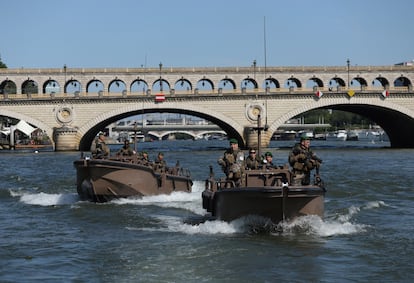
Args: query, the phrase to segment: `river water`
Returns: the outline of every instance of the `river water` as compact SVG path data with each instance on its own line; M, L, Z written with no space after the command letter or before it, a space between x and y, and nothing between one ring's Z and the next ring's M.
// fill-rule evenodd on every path
M249 217L227 223L219 221L207 221L198 225L187 224L187 220L194 220L206 214L201 205L201 195L209 164L213 165L216 175L221 174L216 162L228 145L226 141L172 141L140 143L139 148L148 150L152 158L162 149L170 166L180 159L181 166L191 169L194 182L192 193L175 193L171 195L119 200L101 204L80 201L76 193L74 161L81 153L31 152L0 152L0 282L377 282L412 282L414 266L414 149L390 149L387 142L374 142L366 140L356 142L312 141L313 150L323 159L321 174L327 186L324 220L317 217L304 217L283 226L283 232L264 219ZM293 142L274 142L270 146L277 164L286 163L288 152Z

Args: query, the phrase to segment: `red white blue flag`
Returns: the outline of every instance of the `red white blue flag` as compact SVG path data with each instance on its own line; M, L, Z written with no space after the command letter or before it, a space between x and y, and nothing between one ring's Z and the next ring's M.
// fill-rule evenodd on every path
M384 90L382 93L382 94L384 97L388 97L389 95L389 91L388 90Z
M162 93L157 93L155 96L155 102L161 102L165 101L165 95Z
M322 97L323 93L321 91L317 91L315 94L318 98Z

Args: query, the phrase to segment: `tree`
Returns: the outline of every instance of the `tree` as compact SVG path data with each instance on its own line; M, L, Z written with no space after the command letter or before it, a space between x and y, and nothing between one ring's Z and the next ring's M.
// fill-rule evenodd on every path
M7 68L7 65L6 64L2 62L1 57L0 55L0 68Z

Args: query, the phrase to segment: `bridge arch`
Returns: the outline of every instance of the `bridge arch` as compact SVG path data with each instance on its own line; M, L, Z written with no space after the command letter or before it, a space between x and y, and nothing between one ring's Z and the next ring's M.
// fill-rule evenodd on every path
M89 81L86 86L86 92L89 93L99 93L99 91L103 91L104 90L104 86L103 82L97 79L93 79Z
M51 140L52 140L53 136L53 131L54 129L49 126L41 121L38 120L24 114L7 110L8 109L5 109L1 111L2 116L5 116L13 118L20 120L22 120L44 131Z
M394 104L387 103L383 100L374 103L368 98L352 102L345 98L341 100L326 98L328 99L314 100L314 101L287 113L271 123L269 127L269 132L272 133L276 131L286 121L305 112L316 109L327 109L340 110L357 114L368 118L376 122L387 134L390 140L391 147L404 148L410 148L414 147L414 133L412 130L414 126L414 112L402 106Z
M379 76L377 77L372 81L372 85L374 85L374 87L377 83L378 81L378 84L382 86L383 89L388 88L390 84L389 85L389 81L386 78Z
M67 81L64 88L64 92L67 93L71 93L73 94L81 92L82 88L81 82L75 79L71 79Z
M406 77L404 76L400 76L394 80L394 86L397 87L411 87L412 85L411 81Z
M162 78L160 78L153 83L152 88L153 90L157 91L157 90L161 91L161 90L165 91L169 91L170 89L170 85L168 81Z
M240 141L239 142L242 148L246 144L242 134L244 130L243 126L238 123L234 120L226 116L219 112L212 111L203 107L195 106L186 106L182 107L166 106L163 108L156 108L153 106L143 108L142 105L133 104L105 113L103 113L77 130L76 139L79 140L79 150L84 151L89 151L91 145L98 132L100 131L108 125L121 119L140 114L155 113L177 113L186 114L202 118L208 120L217 125L225 132L226 132L228 137L235 138Z
M174 87L175 90L185 90L189 91L192 90L192 86L191 82L187 79L183 77L180 78L180 79L175 82Z
M218 87L222 89L230 89L234 90L236 89L236 85L235 81L229 78L226 77L220 81Z
M214 83L209 79L205 77L202 78L202 79L197 82L197 89L204 90L214 90Z
M264 84L264 88L274 89L278 89L280 88L280 84L279 81L271 76L270 76L265 80Z
M138 78L131 83L130 90L132 92L140 92L144 93L149 89L148 84L146 81L138 77Z
M258 88L258 84L257 83L253 78L248 77L246 78L241 81L241 85L240 88L251 89L256 89Z
M33 80L28 78L27 80L23 82L22 87L22 94L37 94L39 93L38 88L38 84Z
M16 94L17 92L17 87L15 82L8 79L5 79L0 85L0 94Z
M59 83L55 80L50 78L49 80L45 81L42 87L42 93L45 94L60 93L60 87Z
M116 78L110 82L108 86L108 92L111 93L120 93L126 90L126 85L124 81L120 79Z

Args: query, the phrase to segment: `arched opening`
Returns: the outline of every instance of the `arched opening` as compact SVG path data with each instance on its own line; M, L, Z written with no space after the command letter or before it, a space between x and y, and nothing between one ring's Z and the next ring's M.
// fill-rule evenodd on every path
M55 80L49 79L43 84L42 93L45 94L51 94L60 93L61 91L59 83Z
M29 79L24 82L23 81L22 88L22 94L26 94L29 95L34 94L38 94L38 87L37 83L30 79Z

